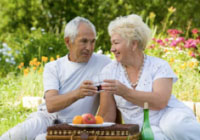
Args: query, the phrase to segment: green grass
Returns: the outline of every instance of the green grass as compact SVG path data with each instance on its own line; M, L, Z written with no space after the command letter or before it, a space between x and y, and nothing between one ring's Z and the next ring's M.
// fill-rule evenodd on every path
M19 123L25 120L30 113L36 110L34 109L26 109L22 107L22 104L18 104L20 105L7 105L1 106L0 115L1 120L0 123L1 128L0 131L0 135L9 129L13 127Z
M192 70L189 68L187 69L179 72L178 77L179 78L178 81L174 84L173 91L174 94L178 99L186 101L200 102L200 73L196 71Z
M1 128L0 131L0 135L17 124L25 120L30 113L37 110L36 109L36 108L31 109L27 109L22 106L22 100L23 96L38 96L42 97L43 93L42 74L34 73L31 74L26 76L20 75L22 76L15 76L11 74L10 74L5 78L1 78L0 81L0 92L1 90L0 99L0 124Z

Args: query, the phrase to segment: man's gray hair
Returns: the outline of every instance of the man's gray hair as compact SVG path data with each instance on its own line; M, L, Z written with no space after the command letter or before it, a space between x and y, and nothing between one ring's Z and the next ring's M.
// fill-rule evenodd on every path
M88 19L81 17L77 16L79 17L76 17L69 22L67 24L65 27L64 38L69 37L72 42L74 42L75 39L78 33L78 27L80 24L81 23L85 23L89 25L93 31L96 37L96 31L95 27Z

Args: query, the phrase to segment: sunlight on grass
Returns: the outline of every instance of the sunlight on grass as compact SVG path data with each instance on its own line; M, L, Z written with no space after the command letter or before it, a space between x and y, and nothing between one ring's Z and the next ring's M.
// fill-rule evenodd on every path
M1 90L0 99L0 124L1 128L0 131L0 135L6 131L10 128L14 127L14 126L23 121L24 121L31 112L36 111L36 108L31 109L27 109L22 106L22 98L25 96L38 96L42 98L43 94L42 73L38 73L30 72L29 75L22 75L16 76L12 74L10 74L5 78L1 78L0 81L0 92Z

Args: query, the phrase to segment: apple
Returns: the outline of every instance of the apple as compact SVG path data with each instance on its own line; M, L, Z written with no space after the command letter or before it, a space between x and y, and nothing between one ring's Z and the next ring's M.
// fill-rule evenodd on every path
M82 120L83 124L96 124L96 120L94 116L92 114L88 113L82 115Z

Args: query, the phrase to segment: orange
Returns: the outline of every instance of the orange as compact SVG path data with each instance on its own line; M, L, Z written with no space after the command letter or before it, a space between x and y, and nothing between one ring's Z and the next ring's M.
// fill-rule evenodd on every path
M75 124L82 124L82 120L83 120L82 116L78 115L74 117L72 123Z
M96 117L95 115L96 124L102 124L104 121L102 117L98 115Z

